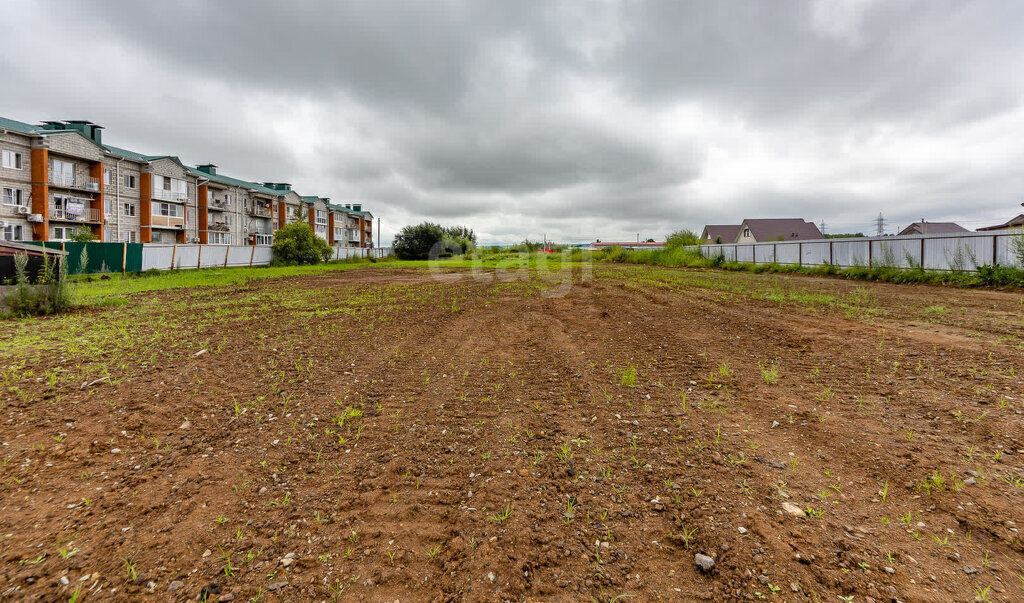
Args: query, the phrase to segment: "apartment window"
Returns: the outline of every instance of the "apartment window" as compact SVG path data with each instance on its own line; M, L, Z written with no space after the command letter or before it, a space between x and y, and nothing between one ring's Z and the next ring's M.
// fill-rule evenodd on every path
M127 203L127 202L123 204L123 215L127 217L136 217L136 203Z
M749 228L746 228L745 227L743 236L746 237L750 237L751 235Z
M126 243L137 243L137 233L133 231L126 231L121 234L121 242Z
M2 157L2 167L12 169L22 169L22 153L5 150L0 153Z
M177 217L182 217L182 209L180 205L165 203L160 203L158 210L160 216Z
M232 226L232 221L233 215L229 213L225 213L227 214L224 214L224 221L225 225L229 227Z
M22 225L6 225L3 230L3 236L4 240L13 241L19 241L23 240L24 230Z
M123 182L125 187L133 190L137 188L137 179L136 175L130 174L125 174L123 177Z
M114 215L114 200L107 198L104 201L104 213L106 216L110 216Z
M208 232L209 244L215 244L224 245L228 244L228 233L220 232Z
M315 215L315 223L318 225L322 225L326 226L328 222L327 212L323 210L316 210Z
M63 226L55 226L53 229L53 234L50 240L59 241L66 241L70 240L77 229L77 227Z
M52 160L52 170L51 181L57 184L65 186L75 186L75 165L71 162L59 160Z
M3 205L20 206L24 205L23 191L19 189L5 187L3 190Z
M112 186L112 172L110 168L105 167L103 171L103 181L105 186Z

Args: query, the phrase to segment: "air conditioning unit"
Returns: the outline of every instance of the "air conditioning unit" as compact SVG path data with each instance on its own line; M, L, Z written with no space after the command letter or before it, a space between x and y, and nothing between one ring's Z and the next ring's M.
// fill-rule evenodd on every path
M17 213L19 214L26 215L30 213L30 208L27 206L18 206L17 209Z
M29 214L27 218L28 222L38 223L42 223L44 220L42 214Z

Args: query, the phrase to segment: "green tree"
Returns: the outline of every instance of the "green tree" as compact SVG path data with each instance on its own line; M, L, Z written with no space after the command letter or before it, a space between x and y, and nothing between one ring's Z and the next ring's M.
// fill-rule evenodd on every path
M394 252L399 259L406 260L424 260L428 258L432 250L441 243L445 235L445 231L439 224L425 222L418 225L406 225L396 235L393 241Z
M279 265L314 264L326 261L331 258L332 250L324 239L317 237L308 223L296 222L279 229L274 235L273 249L274 263Z
M90 228L86 226L82 226L77 229L74 232L71 236L71 241L85 243L94 241L98 239L92 232Z
M686 246L698 245L702 242L698 235L692 231L687 229L683 229L674 232L667 237L666 242L666 248L670 250Z
M444 234L441 255L449 254L462 254L467 253L475 249L477 240L476 236L473 230L465 226L459 225L458 226L446 227L442 229Z

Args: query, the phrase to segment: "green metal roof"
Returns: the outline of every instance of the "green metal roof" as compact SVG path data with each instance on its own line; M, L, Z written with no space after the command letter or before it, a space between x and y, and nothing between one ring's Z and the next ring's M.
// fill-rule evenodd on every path
M192 175L222 184L244 188L273 196L280 196L288 192L270 188L258 183L233 178L219 174L210 174L196 168L186 166L186 170Z
M37 134L42 129L37 126L34 126L26 123L2 117L0 117L0 129L3 129L15 131L27 134Z
M104 144L103 148L112 154L123 158L143 163L152 161L166 156L151 156L124 149L110 145Z

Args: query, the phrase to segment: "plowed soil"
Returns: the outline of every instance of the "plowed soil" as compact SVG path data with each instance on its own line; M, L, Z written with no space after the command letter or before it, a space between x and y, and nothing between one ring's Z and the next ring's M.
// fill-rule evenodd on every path
M693 600L1024 601L1024 351L1024 295L1018 292L977 291L702 271L576 265L572 271L521 273L365 269L223 287L136 294L125 305L79 309L70 316L0 323L0 600L80 601L207 600L526 601ZM699 553L714 562L702 570L694 561Z

